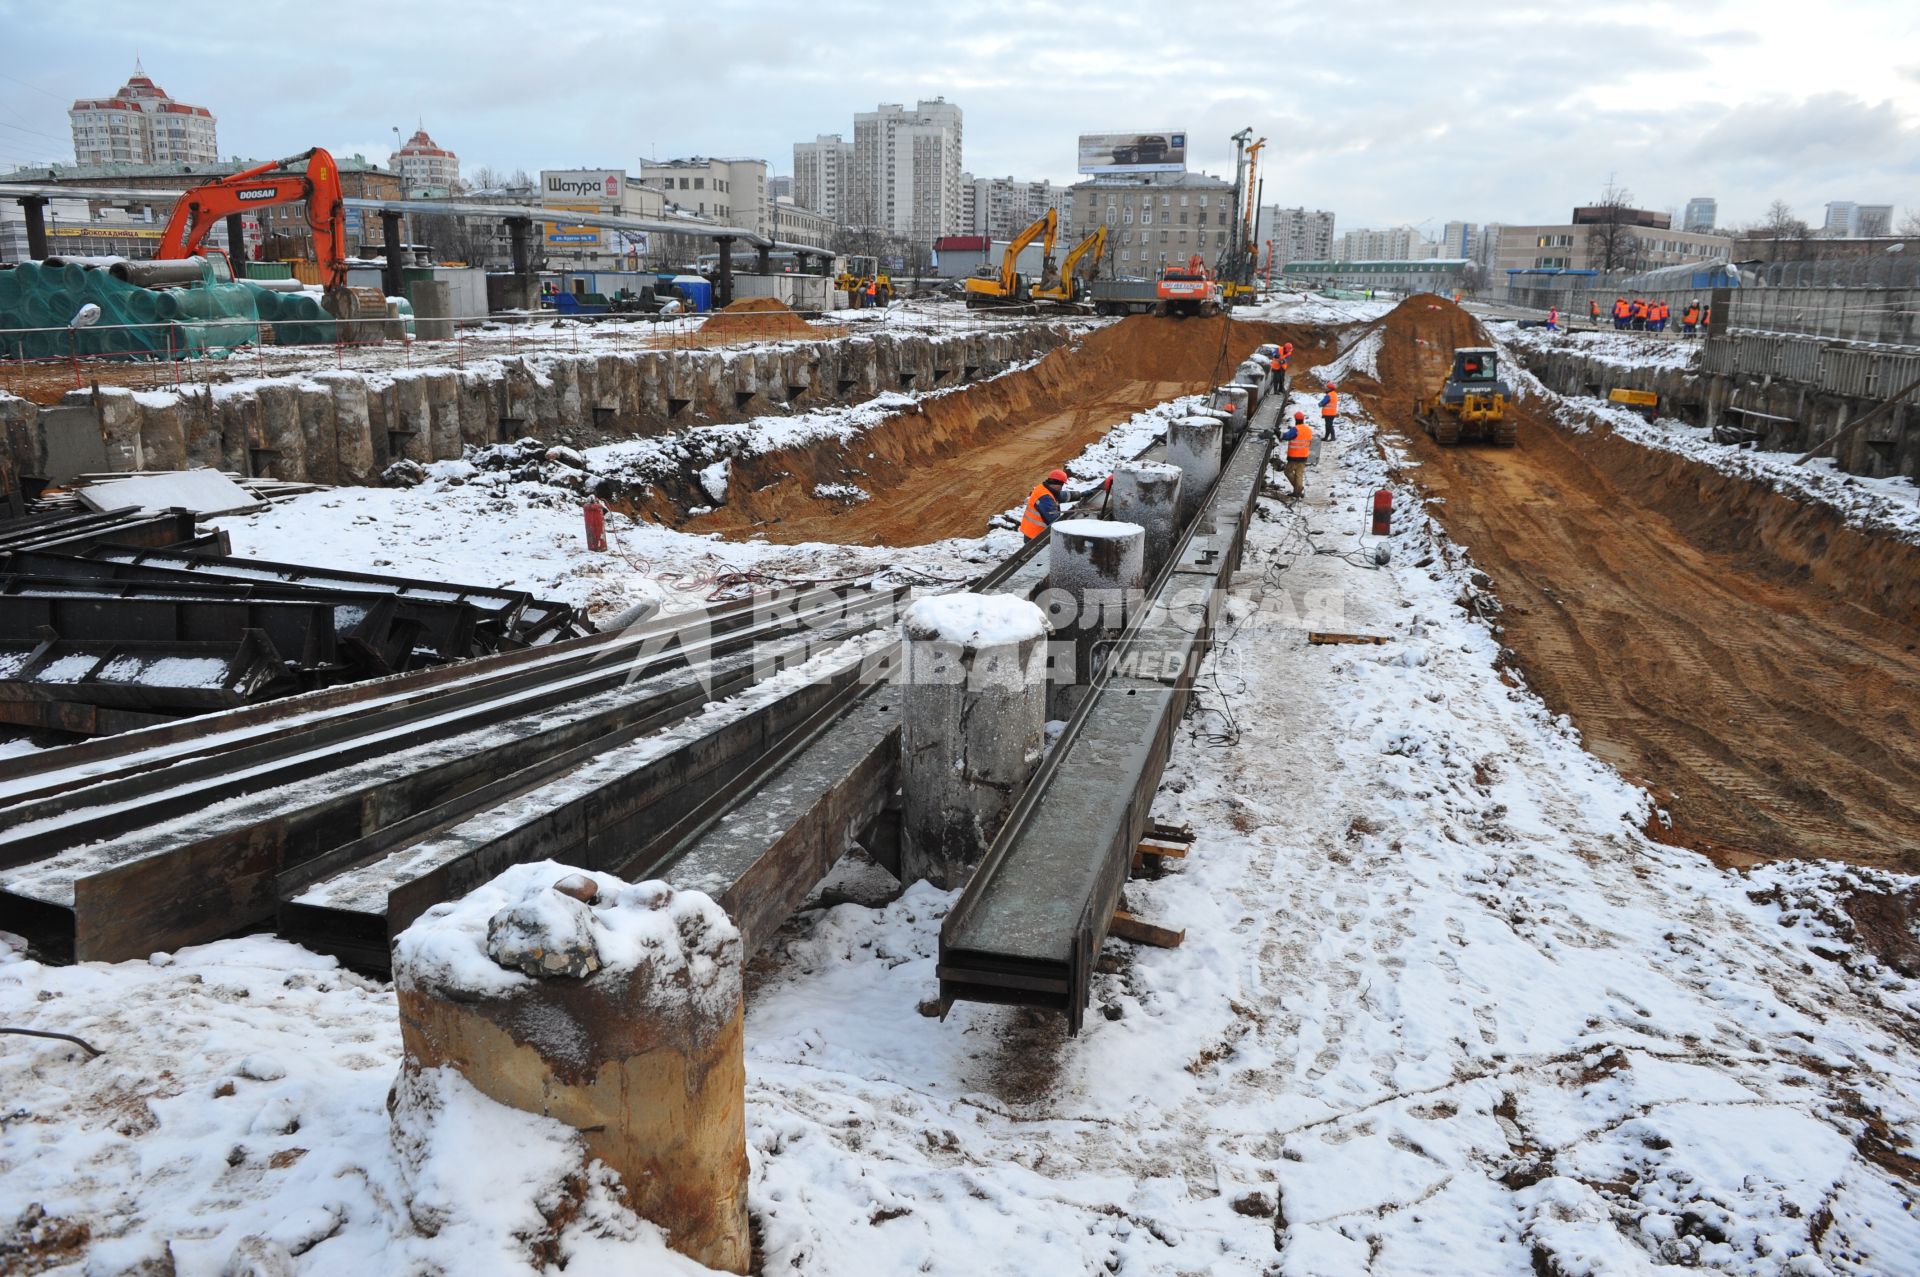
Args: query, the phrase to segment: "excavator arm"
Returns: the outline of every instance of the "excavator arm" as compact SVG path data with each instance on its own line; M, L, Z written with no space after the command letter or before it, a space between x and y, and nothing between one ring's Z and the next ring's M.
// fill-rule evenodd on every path
M1034 290L1035 296L1044 300L1070 302L1075 298L1077 273L1081 262L1090 256L1096 264L1104 253L1108 235L1108 227L1103 223L1068 252L1062 267L1058 283L1051 287L1041 287Z
M343 194L335 161L327 150L314 148L303 154L255 167L184 192L176 202L155 255L159 259L179 259L197 254L215 224L228 215L252 209L305 201L307 223L312 232L317 260L330 291L346 288L347 256ZM304 171L293 171L293 166L305 163Z
M1006 247L996 274L985 278L971 277L963 283L971 305L995 305L1013 302L1021 293L1018 265L1020 253L1038 238L1044 236L1043 253L1050 257L1058 234L1058 211L1049 209L1047 213L1023 229Z
M1056 211L1050 208L1047 213L1022 230L1009 244L1003 255L999 276L999 282L1005 296L1013 296L1017 290L1019 256L1035 239L1044 236L1043 257L1051 255L1057 234L1058 220Z

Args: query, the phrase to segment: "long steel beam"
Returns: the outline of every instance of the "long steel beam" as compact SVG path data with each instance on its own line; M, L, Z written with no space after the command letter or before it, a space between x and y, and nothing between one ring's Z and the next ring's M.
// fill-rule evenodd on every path
M1239 559L1245 529L1272 446L1271 426L1246 432L1154 589L1148 607L1108 651L1094 686L1019 799L960 900L942 925L938 971L941 999L1014 1003L1062 1011L1076 1034L1082 1025L1092 974L1139 839L1149 823L1151 804L1223 589Z

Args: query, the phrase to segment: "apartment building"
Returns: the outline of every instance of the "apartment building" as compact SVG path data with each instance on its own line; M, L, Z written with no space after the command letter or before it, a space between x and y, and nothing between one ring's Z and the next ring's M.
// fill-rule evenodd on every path
M793 144L793 200L800 207L818 213L843 224L847 221L852 194L854 146L837 134L818 134L813 142Z
M910 111L898 104L881 104L875 111L856 113L854 124L852 193L844 220L850 225L873 228L928 244L934 239L958 232L962 223L962 181L963 113L957 105L940 98L918 102Z
M206 108L173 100L149 77L137 60L134 74L112 97L76 100L69 111L76 161L80 165L124 163L137 164L199 164L219 161L215 116Z
M1069 187L1075 229L1082 235L1104 221L1109 228L1108 268L1115 277L1147 277L1166 263L1182 262L1196 253L1212 265L1226 249L1236 209L1232 183L1209 175L1188 172L1094 177Z

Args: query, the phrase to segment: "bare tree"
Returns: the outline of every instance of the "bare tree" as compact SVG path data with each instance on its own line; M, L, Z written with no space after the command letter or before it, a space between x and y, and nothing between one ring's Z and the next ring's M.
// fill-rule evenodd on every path
M1897 233L1904 237L1920 237L1920 209L1909 208L1904 211Z
M1765 215L1739 233L1739 238L1751 244L1767 244L1766 261L1781 260L1782 246L1796 244L1811 237L1811 229L1807 223L1795 216L1790 205L1783 200L1776 199L1770 205Z
M1634 229L1632 195L1626 188L1616 186L1610 181L1597 204L1590 206L1586 242L1588 265L1606 274L1627 269L1633 265L1640 248L1640 239Z

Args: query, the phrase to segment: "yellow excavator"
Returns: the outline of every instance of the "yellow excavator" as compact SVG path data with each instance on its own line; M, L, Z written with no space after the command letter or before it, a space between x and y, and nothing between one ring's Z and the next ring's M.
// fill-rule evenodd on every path
M971 308L1018 306L1029 302L1029 285L1018 271L1018 257L1036 238L1043 238L1043 267L1040 287L1057 287L1053 255L1058 229L1057 210L1049 209L1046 214L1022 230L1007 246L997 269L984 264L964 281L966 304Z
M1079 277L1081 261L1090 260L1089 279L1104 254L1108 236L1108 227L1103 223L1079 242L1065 257L1058 279L1054 281L1044 280L1032 288L1032 296L1037 301L1049 302L1064 306L1076 306L1087 289Z

